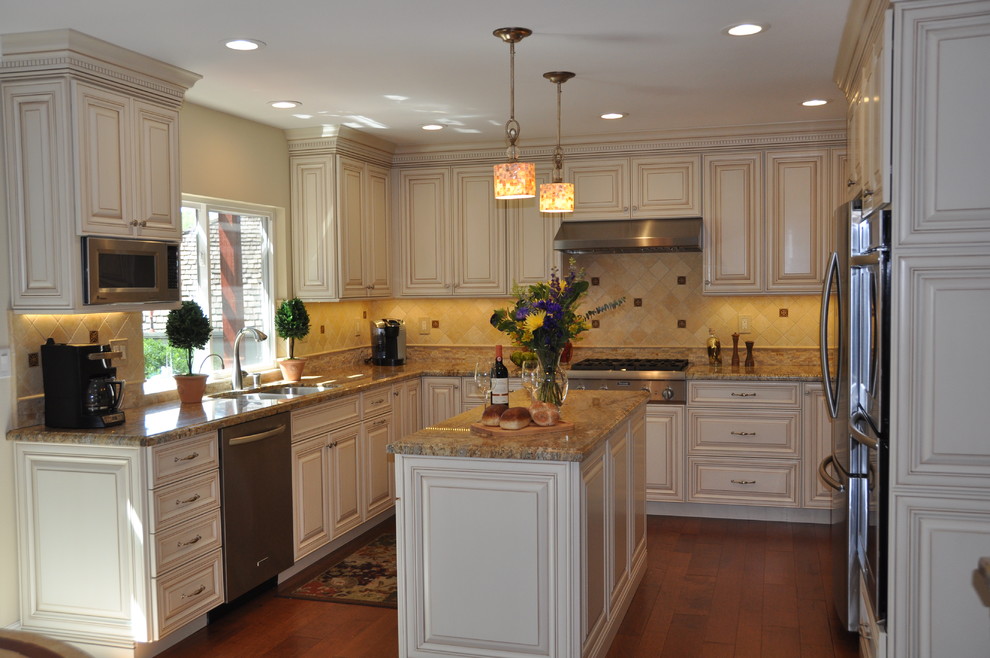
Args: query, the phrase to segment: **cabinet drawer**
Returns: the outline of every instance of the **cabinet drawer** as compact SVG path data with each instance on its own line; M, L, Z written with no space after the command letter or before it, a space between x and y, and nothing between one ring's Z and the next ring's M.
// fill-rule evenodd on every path
M692 381L688 387L688 405L731 406L738 408L763 407L791 407L796 408L800 406L800 383L757 383L745 381L730 382Z
M383 387L362 393L362 400L364 416L371 416L380 414L391 410L393 397L391 387Z
M153 534L151 544L152 576L156 577L181 564L219 548L222 543L221 520L220 510L216 509L208 513L177 525L165 531Z
M734 459L702 458L689 458L689 488L688 501L693 502L707 502L786 507L797 507L799 498L798 485L799 462L788 460L754 462L750 464Z
M153 605L157 639L222 603L224 598L222 570L222 551L219 549L171 572L165 577L154 579L155 597Z
M157 532L214 508L220 508L220 494L219 471L216 470L152 491L152 511L149 532Z
M156 446L149 451L148 468L150 487L154 488L169 483L174 482L197 473L219 468L218 445L216 432L209 432L178 441Z
M799 457L800 415L799 411L774 413L752 411L745 414L727 410L689 410L688 417L691 454L737 454L744 456Z
M291 412L292 440L294 441L302 439L318 431L325 431L360 421L361 395L352 395L341 399L300 410Z

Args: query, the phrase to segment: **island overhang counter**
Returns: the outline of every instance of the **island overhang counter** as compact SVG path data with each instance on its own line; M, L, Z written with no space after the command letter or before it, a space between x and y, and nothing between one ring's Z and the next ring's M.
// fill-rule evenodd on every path
M562 658L604 656L646 569L645 501L645 411L648 394L638 391L572 391L561 410L562 418L574 426L546 433L485 437L471 431L471 424L480 421L481 409L473 409L393 442L388 448L395 456L397 545L399 580L399 655L408 658L431 656L550 656ZM525 406L526 392L512 393L510 405Z

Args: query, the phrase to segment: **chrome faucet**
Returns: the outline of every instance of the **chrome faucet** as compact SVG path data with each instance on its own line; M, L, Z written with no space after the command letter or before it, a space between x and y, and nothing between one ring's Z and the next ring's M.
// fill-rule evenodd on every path
M236 335L233 347L234 359L232 378L232 390L238 391L243 390L243 377L246 373L241 370L239 346L242 337L246 334L250 334L258 341L262 341L267 339L267 334L253 327L243 327Z

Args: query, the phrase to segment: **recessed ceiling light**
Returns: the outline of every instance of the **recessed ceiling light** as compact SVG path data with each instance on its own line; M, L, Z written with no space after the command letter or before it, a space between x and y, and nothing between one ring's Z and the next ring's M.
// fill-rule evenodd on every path
M230 49L241 51L249 51L256 50L265 46L265 42L254 39L237 38L226 41L225 46Z
M446 126L442 124L426 124L421 126L422 129L426 131L436 131L443 130Z
M398 102L408 100L409 97L400 95L387 94L383 97L389 100L396 101Z
M731 26L722 31L725 33L734 36L747 36L754 35L769 29L769 25L765 24L745 23L735 25Z
M629 115L625 113L612 112L606 113L600 115L602 119L611 120L621 119Z
M313 118L313 115L309 114L294 114L292 115L296 118L303 119L309 119Z
M825 105L830 101L823 99L811 99L800 103L804 106L809 107L813 107Z
M274 101L270 102L271 106L278 109L289 109L297 107L301 105L301 102L288 100L282 100L278 101Z

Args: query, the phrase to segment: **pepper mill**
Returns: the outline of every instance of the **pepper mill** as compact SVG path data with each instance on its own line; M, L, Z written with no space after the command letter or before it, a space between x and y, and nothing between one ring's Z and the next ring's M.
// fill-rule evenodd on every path
M733 348L731 362L731 366L739 366L740 362L738 350L738 343L740 335L737 333L732 333Z
M745 341L747 353L744 366L751 367L755 366L755 362L753 356L753 351L754 341Z

